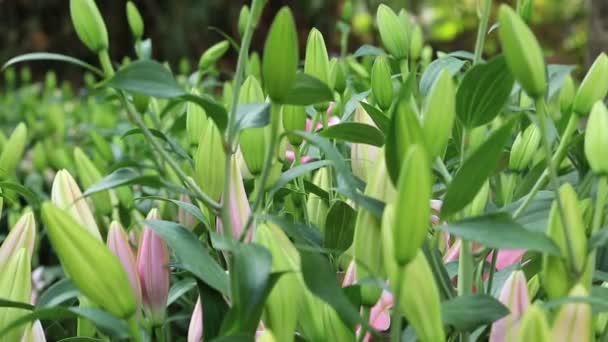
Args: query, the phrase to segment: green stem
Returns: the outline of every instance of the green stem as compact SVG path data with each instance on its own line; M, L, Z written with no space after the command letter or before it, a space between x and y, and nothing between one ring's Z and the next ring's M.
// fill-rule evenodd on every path
M403 82L405 82L407 79L409 75L409 64L407 59L404 59L400 61L400 69Z
M402 284L403 272L403 266L397 266L395 281L393 288L393 292L394 302L393 309L391 317L391 322L390 333L392 342L401 342L402 324L402 318L399 312L399 308L400 292Z
M137 342L143 341L143 340L138 322L136 315L133 315L128 321L129 330L130 332L132 341Z
M164 331L162 328L162 326L158 326L154 328L154 334L156 338L155 341L161 342L165 342L166 340L165 336Z
M458 282L458 293L460 296L469 294L472 292L473 264L473 257L471 247L471 243L466 240L461 240L461 245L459 259Z
M595 206L593 219L592 223L592 227L591 236L599 231L602 224L602 220L604 216L604 208L606 204L608 197L608 176L602 175L598 181L598 185Z
M440 157L437 157L435 161L435 165L438 171L443 178L446 185L446 186L451 183L452 179L452 177L443 161Z
M494 277L496 269L497 258L498 254L498 250L494 249L493 251L492 249L492 256L490 270L488 281L487 283L486 294L491 295Z
M490 12L492 1L490 0L484 0L484 3L480 20L478 28L477 38L476 42L475 49L473 64L478 64L481 60L484 47L487 30L489 19Z
M559 185L557 173L555 165L551 156L551 150L549 141L547 135L547 121L546 104L543 96L535 100L536 108L539 125L541 131L542 143L544 149L546 162L549 175L549 180L553 188L556 195L555 198L562 224L563 232L566 242L567 253L566 257L570 264L570 268L572 272L576 273L581 270L577 270L573 263L574 253L574 247L572 241L568 238L570 229L569 221L566 220L563 204L559 195Z
M114 70L110 59L108 50L106 49L104 50L103 50L98 53L98 57L103 70L106 78L111 78L114 74Z

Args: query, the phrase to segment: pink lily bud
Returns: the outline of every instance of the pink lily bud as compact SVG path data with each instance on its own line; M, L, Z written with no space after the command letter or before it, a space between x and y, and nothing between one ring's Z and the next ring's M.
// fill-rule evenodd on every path
M4 265L7 263L11 256L15 254L20 248L25 248L31 260L31 258L33 253L35 240L36 240L36 229L34 217L31 211L28 211L20 217L20 218L11 230L5 240L0 246L0 270L2 270Z
M575 302L566 304L561 307L553 324L551 341L557 342L580 341L592 341L592 313L590 304L581 302ZM587 291L583 285L578 284L569 293L569 297L584 297L588 296Z
M232 236L235 239L239 239L242 233L251 211L246 192L243 183L237 159L233 156L231 163L232 171L229 186L230 191L229 202L231 218ZM217 224L217 231L222 234L224 234L224 229L222 221L218 217ZM252 229L247 233L246 241L251 241L253 229Z
M196 227L197 223L197 221L195 217L187 212L182 208L180 207L178 211L177 219L180 224L189 229L192 230ZM181 194L179 198L180 201L187 203L192 204L190 197L186 195L182 194Z
M158 324L162 323L165 317L165 311L168 297L170 282L170 271L168 267L169 261L169 251L164 241L153 230L146 226L144 227L142 237L137 256L137 268L142 290L143 307L147 317L151 319L154 324ZM152 209L146 218L148 220L159 220L160 216L157 209Z
M138 307L141 307L142 301L142 293L140 281L137 268L136 260L127 235L120 223L114 220L110 225L107 238L107 246L118 258L123 266L128 276L129 282L135 296L136 302Z
M293 162L295 159L295 152L292 150L286 150L285 155L285 159L290 162ZM310 162L314 159L312 157L308 156L301 156L300 161L301 164L305 164Z
M190 322L188 332L188 337L187 342L198 342L202 341L203 333L202 314L203 316L201 300L200 296L199 296L193 311Z
M523 271L514 271L505 282L499 296L499 300L510 310L510 314L503 318L495 322L492 326L489 341L492 342L501 342L512 341L517 339L520 319L530 304L526 279Z

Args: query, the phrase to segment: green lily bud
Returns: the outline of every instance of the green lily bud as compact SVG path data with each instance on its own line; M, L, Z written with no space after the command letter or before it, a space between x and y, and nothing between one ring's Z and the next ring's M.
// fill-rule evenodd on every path
M27 140L27 128L24 123L20 123L14 130L5 144L0 155L0 180L3 180L12 175L16 170L18 163L21 161Z
M225 154L223 147L222 135L219 130L211 120L209 120L206 129L205 134L201 136L197 150L195 155L194 178L201 189L214 199L218 201L222 193L224 184Z
M409 53L409 44L408 29L406 21L401 18L389 7L381 3L377 10L376 19L382 42L391 55L400 60L408 57Z
M564 258L570 259L570 263L575 267L577 272L583 272L587 257L587 239L576 193L572 186L568 183L564 183L559 190L559 194L569 229L568 236L564 236L563 222L561 220L557 204L555 200L550 210L547 235L548 234L560 249L562 256L543 255L543 266L541 274L545 290L551 299L555 299L563 296L567 294L573 284L573 280L569 276L567 262ZM572 245L574 250L574 255L568 255L567 243L568 239Z
M133 35L136 39L142 39L144 30L144 25L143 20L140 13L135 5L132 1L128 1L126 5L126 10L128 23L130 28Z
M593 172L597 174L608 174L608 159L606 156L606 152L608 149L608 111L602 101L597 101L593 107L590 114L585 135L585 141L584 145L585 155Z
M100 134L95 131L90 131L89 133L92 141L96 149L101 156L105 161L110 162L114 160L114 157L111 146L105 138Z
M143 113L147 112L150 102L150 97L140 93L134 92L132 92L133 105L134 105L136 110L141 113Z
M535 341L542 342L547 342L551 341L550 336L550 329L545 315L541 308L537 305L531 305L523 315L520 322L517 340L519 342Z
M262 80L261 63L259 54L256 52L252 52L249 58L249 60L247 66L247 75L252 76L259 80Z
M311 193L308 198L306 205L307 214L311 223L318 227L321 232L325 232L325 223L328 211L329 210L327 202L323 198ZM326 191L329 191L331 186L330 181L330 169L326 167L322 167L316 172L313 178L313 184Z
M3 268L9 261L12 256L15 255L18 250L25 249L30 259L32 257L34 250L34 246L36 239L36 226L34 216L31 211L26 211L19 219L12 228L0 246L0 274L3 273Z
M204 52L200 58L199 63L199 71L205 71L213 65L226 53L230 46L228 41L224 40L211 46Z
M416 255L418 251L426 239L428 232L430 213L431 186L432 186L429 162L423 147L419 145L412 145L407 152L401 168L397 190L398 195L395 204L396 211L401 214L395 218L393 229L394 239L395 259L400 266L404 266L410 262Z
M512 147L509 162L509 167L512 171L521 172L526 169L532 160L536 152L539 148L541 137L540 131L536 125L531 124L522 132L518 133Z
M30 257L25 248L21 248L9 259L2 272L0 272L0 298L7 299L13 301L29 303L31 295L31 274ZM6 328L9 324L27 314L27 310L16 308L3 308L0 312L0 330ZM20 341L22 335L26 327L24 324L3 335L3 341Z
M329 79L329 59L324 39L322 33L315 28L310 31L307 42L304 71L308 75L312 76L329 85L330 84Z
M270 130L266 127L259 127L255 128L248 128L241 131L239 140L242 155L249 170L253 175L257 175L261 173L264 166L267 142L266 137ZM239 104L260 103L266 102L261 85L255 77L249 76L243 84L239 99Z
M240 37L243 37L244 33L246 29L250 14L249 6L245 5L241 8L238 19L238 32Z
M33 163L35 168L38 172L42 173L47 166L48 162L45 149L43 144L39 142L34 145L33 152L33 157L32 155Z
M351 167L354 175L364 180L368 180L368 175L373 166L377 161L378 156L381 148L367 144L352 143L351 147ZM367 124L375 127L375 124L369 115L360 103L356 108L354 113L353 120L355 122Z
M70 13L73 25L80 40L93 52L100 52L108 49L109 45L108 39L108 35L106 27L100 12L94 0L70 0Z
M523 20L508 6L504 4L500 6L499 15L499 34L502 46L503 53L505 56L507 64L512 74L529 96L536 98L543 96L547 88L546 71L545 64L542 51L533 33Z
M443 70L433 85L427 98L423 118L423 132L425 137L426 147L429 151L429 157L434 158L442 155L446 147L452 132L452 128L455 116L455 89L452 77L448 71Z
M307 117L305 107L301 106L296 106L284 105L283 108L283 112L282 119L283 127L286 132L299 131L304 131L306 128L306 121ZM301 136L294 134L288 134L287 137L291 145L298 147L302 143L303 139Z
M232 106L233 89L232 84L231 82L227 82L223 84L222 94L222 98L224 105L228 111L229 110L230 110Z
M103 242L93 237L76 221L65 211L46 201L42 206L42 218L46 226L49 239L54 250L57 254L66 273L81 292L89 299L110 313L121 318L129 318L136 312L136 300L130 285L127 274L119 260L106 246Z
M353 5L351 0L347 0L349 1L345 1L342 7L341 12L341 17L342 21L346 22L350 22L353 16Z
M531 0L517 0L516 6L516 10L518 14L524 21L528 23L531 22L532 18L533 10L533 1Z
M490 191L490 186L489 181L486 181L482 187L476 195L470 205L466 208L468 216L478 216L482 215L485 211L486 206L488 202Z
M410 56L413 60L417 60L421 55L424 43L424 39L422 30L419 25L415 25L412 31L410 45Z
M397 115L396 126L394 127L395 133L398 143L396 147L396 163L400 168L403 163L406 153L410 146L417 144L424 145L424 135L418 115L411 101L404 99L399 102L393 115ZM399 174L393 175L396 185Z
M570 113L574 99L576 91L576 87L573 79L569 74L565 79L559 93L559 98L560 110L563 116Z
M529 297L530 298L534 298L537 294L540 288L540 277L537 273L527 282L527 286Z
M347 68L345 64L342 60L332 59L336 61L335 63L330 63L330 79L332 80L333 88L336 91L341 94L343 94L346 88L346 70Z
M207 126L208 120L207 115L204 109L199 105L190 101L187 105L186 116L187 114L186 123L186 129L190 145L197 145L201 137L204 133ZM199 91L193 88L192 94L199 95Z
M374 99L380 108L385 111L390 107L393 101L394 92L393 89L391 67L387 57L383 56L377 56L374 62L371 73L371 88Z
M103 177L93 163L79 147L74 148L74 158L78 175L82 185L86 188L88 188L103 178ZM96 212L102 215L111 215L113 207L109 191L104 191L91 195L91 198L96 210Z
M256 338L256 341L259 342L276 342L277 340L271 330L267 329L265 329L260 336ZM281 341L280 338L279 341Z
M565 304L559 310L555 319L551 334L551 341L593 341L592 330L592 315L591 304L584 302L574 302ZM569 293L569 297L587 297L588 293L584 286L578 284Z
M298 42L298 38L295 24L291 10L287 7L283 7L276 16L271 26L265 43L262 67L264 86L270 98L275 102L280 102L288 93L291 89L295 80L296 73L299 59Z
M605 53L601 53L595 60L582 82L575 96L572 109L576 113L580 115L587 115L591 110L593 105L599 100L603 100L608 92L608 57Z

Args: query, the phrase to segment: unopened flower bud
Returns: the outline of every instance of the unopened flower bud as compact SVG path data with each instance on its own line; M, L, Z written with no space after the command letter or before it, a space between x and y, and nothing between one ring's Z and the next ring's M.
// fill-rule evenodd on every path
M264 166L267 142L266 141L266 136L269 132L269 127L257 127L255 128L248 128L241 131L239 140L241 152L249 170L252 174L257 175L261 173ZM243 84L239 99L239 104L261 103L265 102L264 94L260 84L255 77L249 76Z
M374 99L380 108L385 111L391 106L393 99L394 92L393 89L391 67L389 62L386 56L377 56L374 62L371 73L371 88Z
M530 304L526 280L523 271L514 271L506 280L501 290L499 297L499 301L503 303L510 311L508 315L493 323L491 329L489 341L493 342L502 341L513 341L518 335L520 319Z
M345 64L342 60L338 59L334 59L336 63L330 63L330 78L332 82L333 88L336 91L341 94L343 94L346 88L346 76L347 68Z
M572 107L574 113L581 115L587 115L591 110L593 105L598 101L603 100L608 92L608 57L605 53L601 53L595 60L580 85L574 99Z
M305 107L301 106L297 106L285 105L282 110L282 121L284 130L289 133L286 135L291 144L297 147L302 143L303 139L301 136L294 134L290 134L289 132L298 131L304 131L306 128L306 122L307 116L306 112Z
M0 157L0 180L3 180L15 173L18 164L22 159L27 139L27 126L23 123L19 123L4 145Z
M201 136L195 156L194 178L203 191L209 195L215 200L219 200L224 187L224 176L225 160L226 156L223 147L223 142L222 135L212 120L208 120L205 134Z
M391 8L384 4L381 4L377 10L376 19L382 42L391 55L400 60L408 57L409 53L409 41L407 23L394 12Z
M241 9L239 13L238 22L238 32L240 37L244 37L243 36L247 27L248 19L249 21L250 11L248 5L244 5Z
M572 106L576 92L576 87L573 79L571 75L568 75L565 79L559 93L559 98L560 110L562 115L566 115L571 112Z
M199 296L195 305L190 321L189 325L187 341L190 342L198 342L202 341L204 329L203 324L203 313L201 300L200 296Z
M429 152L429 157L432 159L443 154L451 135L456 110L455 99L456 94L454 85L451 74L447 70L443 70L434 83L427 98L423 118L423 129L426 145Z
M315 28L313 28L309 34L307 42L304 69L305 73L316 78L326 84L330 85L329 78L329 59L324 39L322 33Z
M34 216L31 211L28 211L23 214L17 222L12 228L0 246L0 273L2 273L4 266L8 263L9 259L21 249L25 249L29 257L31 260L34 250L34 246L36 239L36 226Z
M226 53L230 46L228 41L224 40L211 46L204 52L200 58L199 63L199 70L204 71L208 69L213 65Z
M410 47L410 59L417 60L421 55L424 43L424 39L422 30L419 25L415 25L412 30L411 36Z
M354 175L364 180L367 180L370 172L373 168L373 166L377 161L378 156L381 148L367 144L352 143L351 148L351 167ZM355 109L353 121L355 122L367 124L371 126L376 126L374 122L364 108L359 104Z
M559 342L578 341L592 341L592 315L591 304L584 302L567 303L563 305L558 312L554 322L551 334L551 341ZM588 296L588 291L580 284L574 287L569 293L569 297L574 297L583 298Z
M135 5L132 1L128 1L126 5L126 10L128 23L130 28L133 35L136 39L140 39L143 37L144 25L143 20L140 13Z
M240 239L251 211L240 170L236 156L233 156L230 164L232 169L231 173L231 177L229 181L229 189L230 193L229 200L230 213L231 221L232 237L236 240ZM225 234L222 220L218 218L217 223L217 228L218 232ZM246 239L246 241L251 241L252 233L252 229L250 229Z
M70 0L70 12L73 24L77 34L80 39L91 51L98 52L108 49L109 45L108 40L108 35L106 27L100 12L94 0Z
M202 107L195 103L189 102L186 109L186 129L190 145L197 145L204 134L207 127L208 120L207 115L205 111ZM199 91L193 88L192 93L194 95L199 95Z
M25 248L19 248L10 258L0 274L0 298L12 301L29 303L31 294L31 269L29 253ZM3 308L0 311L0 330L2 330L14 321L27 314L29 311L18 308ZM25 329L24 324L11 330L2 336L4 341L19 341Z
M325 223L328 211L329 210L327 202L322 198L315 194L310 193L306 205L307 212L310 222L320 229L321 233L325 231ZM316 172L313 178L313 184L326 191L329 191L331 186L330 181L330 174L331 170L327 167L323 167Z
M608 111L602 101L597 101L593 107L590 114L585 134L585 141L584 145L585 155L593 172L597 174L608 174L608 158L606 154L608 150Z
M79 178L82 184L86 188L88 188L103 178L103 177L99 171L93 163L79 147L75 147L74 152L74 158ZM94 205L96 212L102 215L111 215L113 207L109 191L103 191L91 195L91 199Z
M138 274L135 256L129 242L128 236L118 221L113 221L110 225L107 240L107 245L113 254L117 256L127 274L138 308L142 302L142 293L141 286Z
M512 147L509 162L509 167L512 171L521 172L527 168L539 148L541 137L540 131L535 124L531 124L522 132L518 133Z
M518 337L516 341L521 342L535 341L542 342L547 342L551 341L550 336L550 329L545 315L541 308L537 305L531 305L523 315L520 322Z

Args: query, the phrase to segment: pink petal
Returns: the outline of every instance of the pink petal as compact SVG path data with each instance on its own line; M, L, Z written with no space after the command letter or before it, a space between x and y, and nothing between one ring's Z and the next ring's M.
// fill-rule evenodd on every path
M510 314L494 323L492 326L489 341L492 342L507 342L516 339L520 319L530 304L526 279L523 271L514 271L505 282L502 288L498 299L510 310Z

